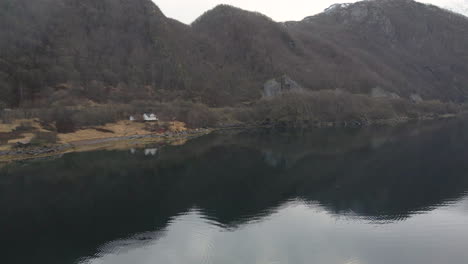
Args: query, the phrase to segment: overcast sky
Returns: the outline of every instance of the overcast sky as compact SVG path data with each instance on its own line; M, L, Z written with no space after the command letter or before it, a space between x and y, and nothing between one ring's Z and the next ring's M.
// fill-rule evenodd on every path
M307 16L313 15L323 11L326 8L335 3L352 2L356 2L351 0L262 0L153 0L162 10L166 16L173 18L188 24L190 23L203 13L219 4L228 4L248 10L253 11L257 11L266 15L277 21L300 20ZM447 8L448 7L454 9L454 11L463 12L468 16L468 0L422 0L422 2L427 2Z

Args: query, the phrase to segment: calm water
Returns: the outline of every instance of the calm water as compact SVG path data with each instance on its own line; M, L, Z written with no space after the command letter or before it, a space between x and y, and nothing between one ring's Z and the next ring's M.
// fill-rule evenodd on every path
M7 165L0 168L0 263L72 264L209 263L238 264L257 263L384 264L468 264L468 122L448 121L429 124L414 124L396 128L378 128L355 130L327 129L304 132L261 131L217 134L196 139L183 146L153 147L121 151L101 151L66 155L60 158Z

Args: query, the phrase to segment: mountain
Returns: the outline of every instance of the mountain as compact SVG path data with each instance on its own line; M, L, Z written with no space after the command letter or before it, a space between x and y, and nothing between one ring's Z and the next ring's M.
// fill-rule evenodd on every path
M319 73L335 86L362 92L367 92L374 87L378 86L405 97L412 93L420 94L424 98L438 98L444 100L464 101L466 97L468 78L468 69L466 64L468 53L464 47L468 41L468 19L442 9L408 0L383 0L359 2L354 4L336 6L319 15L307 18L297 23L289 23L291 30L305 42L315 38L329 43L323 50L315 49L323 55L329 54L329 58L319 63L328 63L330 68ZM315 83L311 77L308 82Z
M177 97L181 90L187 93L193 89L200 90L203 85L195 76L202 76L203 68L198 63L203 60L198 48L201 42L193 35L189 26L167 18L163 14L150 0L40 0L36 1L20 0L2 1L1 12L1 26L10 30L0 32L1 66L2 98L9 98L9 104L19 105L24 102L41 102L48 98L83 97L98 100L108 99L119 100L131 97L136 98L149 96L156 97Z
M463 102L468 98L468 28L468 18L430 5L426 5L409 0L373 0L343 5L334 5L323 13L297 21L278 23L261 14L245 11L231 6L221 5L205 13L191 25L186 25L166 17L151 0L3 0L0 4L0 27L8 30L0 31L0 105L15 107L55 104L75 104L83 100L124 102L134 99L169 101L177 98L194 100L214 106L233 105L260 99L265 81L286 75L307 90L339 89L357 93L371 94L377 90L395 96L409 98L416 95L424 99Z
M228 5L220 5L201 16L192 24L192 28L195 33L214 45L213 56L208 58L219 67L224 74L221 78L225 79L223 89L234 95L248 99L259 95L259 91L265 81L281 74L282 70L278 66L276 60L288 60L295 55L295 49L290 47L291 37L284 26L263 15L246 11Z

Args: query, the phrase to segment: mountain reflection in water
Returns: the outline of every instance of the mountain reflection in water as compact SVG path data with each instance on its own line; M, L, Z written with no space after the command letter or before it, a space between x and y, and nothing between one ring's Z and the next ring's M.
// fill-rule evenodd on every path
M468 256L465 247L468 234L468 122L450 121L431 124L414 124L391 128L345 129L323 129L305 132L256 131L214 134L190 141L186 145L159 148L150 155L145 150L107 151L69 154L57 159L11 164L0 168L0 226L2 237L2 263L264 263L466 263Z

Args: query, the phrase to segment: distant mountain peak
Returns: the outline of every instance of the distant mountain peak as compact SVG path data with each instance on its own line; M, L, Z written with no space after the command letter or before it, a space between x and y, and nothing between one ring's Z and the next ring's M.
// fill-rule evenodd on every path
M242 9L228 4L218 4L212 9L210 10L213 11L243 11Z
M304 22L315 22L317 17L333 17L336 22L340 22L345 24L354 23L360 23L387 24L393 20L402 20L407 21L408 17L406 16L421 15L426 16L446 14L447 15L453 14L451 10L447 10L434 5L422 3L411 0L366 0L353 3L334 4L329 7L322 13L304 18Z
M350 3L336 3L338 4L334 4L324 10L325 13L334 12L336 10L343 9L348 7L352 4Z
M219 19L224 20L228 18L231 19L240 19L243 17L260 17L268 20L273 21L272 19L258 12L249 11L231 5L225 4L220 4L212 9L207 11L195 20L191 25L194 25L206 20L217 20Z

